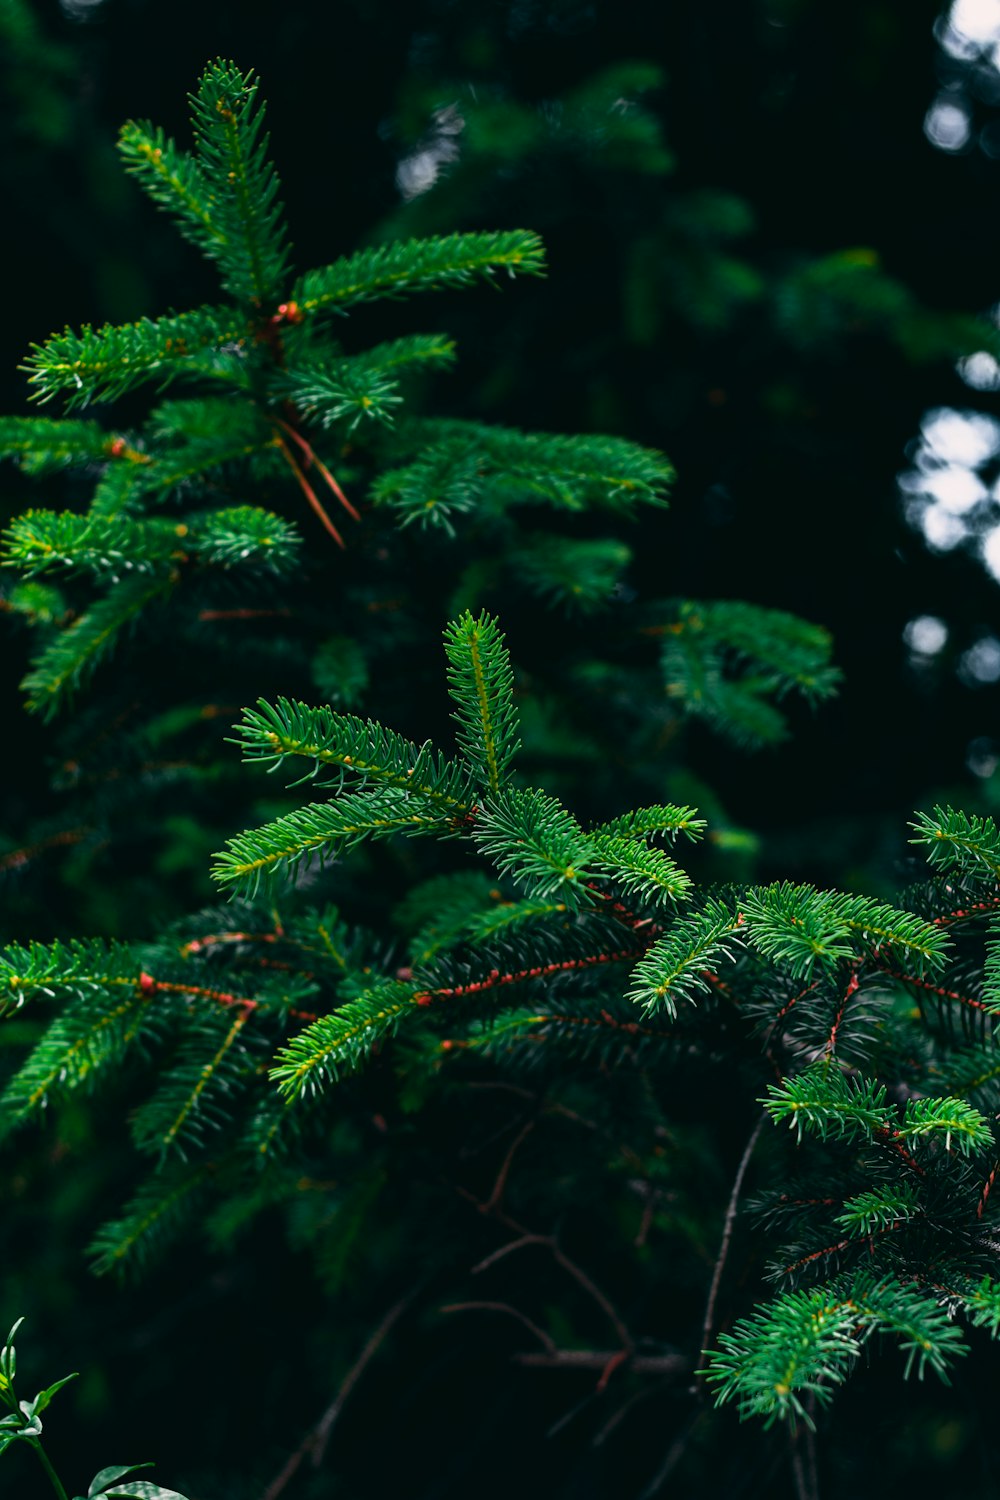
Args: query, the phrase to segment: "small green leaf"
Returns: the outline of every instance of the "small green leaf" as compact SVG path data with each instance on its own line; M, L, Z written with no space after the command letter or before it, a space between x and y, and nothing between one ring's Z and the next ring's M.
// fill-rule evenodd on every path
M148 1481L128 1481L124 1488L117 1487L103 1492L108 1500L188 1500L177 1491L167 1489Z
M153 1466L150 1461L136 1465L107 1467L98 1472L92 1480L87 1493L87 1500L91 1500L104 1492L117 1481L130 1474Z
M21 1402L21 1408L26 1420L16 1435L23 1438L30 1438L39 1436L42 1431L42 1423L40 1418L34 1410L34 1402Z
M39 1412L45 1410L56 1393L78 1376L78 1372L73 1372L37 1394L33 1403L34 1409Z

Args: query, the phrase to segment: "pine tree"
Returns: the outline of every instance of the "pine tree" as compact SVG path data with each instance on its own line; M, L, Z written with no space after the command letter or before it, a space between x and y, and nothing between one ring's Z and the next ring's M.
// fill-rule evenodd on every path
M639 506L661 505L672 474L665 458L619 437L566 437L424 414L410 381L455 359L446 335L406 333L363 350L332 339L331 317L371 301L542 270L542 245L531 231L473 232L371 247L295 278L255 77L213 62L192 97L193 151L143 122L123 127L125 166L219 271L225 301L124 326L66 331L33 348L26 365L34 395L74 414L7 418L0 447L67 504L24 513L6 531L6 610L41 639L25 683L30 711L61 721L73 819L35 827L1 859L12 869L69 846L71 886L113 861L96 936L12 933L0 956L0 1018L17 1030L0 1105L0 1130L16 1151L26 1127L88 1095L107 1107L128 1087L130 1136L147 1163L133 1197L92 1241L95 1269L128 1273L201 1231L216 1247L252 1254L252 1230L278 1217L337 1303L360 1246L385 1288L397 1288L417 1241L456 1319L498 1312L517 1326L516 1363L618 1381L622 1422L653 1380L684 1387L696 1414L735 1402L743 1416L810 1428L879 1334L902 1348L908 1373L946 1375L977 1333L1000 1327L992 1218L999 1102L991 1017L1000 1013L1000 834L990 819L939 808L913 825L931 875L893 903L793 882L753 883L719 862L729 829L669 792L663 742L693 718L751 749L783 737L789 696L820 703L837 685L828 633L781 611L729 600L629 600L623 522ZM163 899L137 938L128 901L108 920L153 831L160 855L193 862L212 838L219 898L194 913ZM600 1282L586 1263L574 1217L589 1204L612 1245ZM654 1236L684 1297L648 1318L658 1275L644 1249ZM507 1270L535 1250L558 1286L549 1300ZM744 1276L729 1266L734 1225L748 1203L756 1226ZM496 1297L476 1299L469 1264L504 1281ZM495 1094L497 1111L468 1123L469 1091ZM533 637L552 649L543 669L520 665ZM264 769L288 776L292 795L260 792ZM723 1178L735 1129L742 1133L734 1180ZM161 671L168 691L152 700L140 685ZM503 634L507 603L519 621L513 650ZM657 163L656 143L641 128L635 147Z

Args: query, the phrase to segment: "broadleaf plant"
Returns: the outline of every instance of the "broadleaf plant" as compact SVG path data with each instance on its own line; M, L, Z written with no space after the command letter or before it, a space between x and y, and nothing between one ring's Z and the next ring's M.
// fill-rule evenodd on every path
M32 1400L19 1400L16 1389L17 1357L14 1339L23 1322L23 1317L14 1324L0 1353L0 1407L7 1409L7 1415L0 1418L0 1457L17 1443L25 1444L36 1455L58 1500L69 1500L68 1492L43 1445L43 1425L41 1416L58 1392L76 1378L75 1374L64 1377L38 1393ZM105 1467L95 1475L88 1488L86 1497L74 1496L73 1500L158 1500L186 1500L182 1494L147 1480L137 1480L129 1477L154 1465L145 1464Z

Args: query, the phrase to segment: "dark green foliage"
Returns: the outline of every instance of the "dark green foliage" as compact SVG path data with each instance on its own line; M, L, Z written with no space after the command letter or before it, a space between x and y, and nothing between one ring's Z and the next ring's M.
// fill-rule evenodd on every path
M667 316L695 331L710 362L715 338L751 311L780 348L804 345L832 358L845 315L931 354L957 348L954 321L925 314L875 263L855 255L776 270L752 259L747 205L727 192L665 195L654 225L615 197L613 172L658 183L673 167L651 101L659 70L620 64L537 109L485 91L469 104L463 153L437 199L415 200L396 238L295 276L254 77L217 62L193 96L194 150L132 121L119 139L126 168L220 273L226 305L54 336L28 358L33 394L74 407L128 397L121 419L12 417L0 425L0 450L48 492L6 529L3 609L33 634L28 705L64 722L52 754L67 820L47 815L0 846L0 873L28 874L52 857L54 910L24 930L122 932L130 939L10 943L0 956L1 1129L20 1161L50 1139L80 1141L95 1120L119 1134L115 1185L90 1210L92 1260L98 1273L186 1272L199 1236L242 1292L292 1267L329 1366L324 1306L361 1350L377 1344L384 1306L415 1305L431 1335L484 1309L506 1311L512 1345L485 1344L469 1388L534 1391L551 1408L565 1365L622 1406L661 1389L713 1438L732 1432L709 1398L772 1423L813 1424L864 1356L895 1342L911 1373L944 1375L1000 1327L991 1195L997 1162L1000 836L988 817L939 811L914 825L932 866L929 885L890 900L819 887L813 868L755 879L754 841L685 770L684 725L700 722L746 748L776 744L838 685L829 631L761 604L686 597L659 528L673 466L625 437L533 431L539 381L508 407L462 375L438 418L425 379L470 355L444 334L393 333L389 308L377 310L375 343L333 313L542 270L542 241L520 228L412 235L471 186L486 158L502 173L567 174L583 145L599 163L634 351L645 348ZM515 287L487 341L501 398L524 325L544 303ZM602 426L638 430L605 388ZM429 1372L466 1358L475 1340L462 1332ZM206 869L212 870L230 903L212 905ZM16 893L5 928L16 937L23 908Z
M820 701L834 693L839 674L830 662L832 643L827 632L781 612L728 601L704 605L687 600L669 611L677 617L654 627L663 637L661 667L668 696L749 748L783 739L787 732L785 718L774 703L794 689L811 701Z

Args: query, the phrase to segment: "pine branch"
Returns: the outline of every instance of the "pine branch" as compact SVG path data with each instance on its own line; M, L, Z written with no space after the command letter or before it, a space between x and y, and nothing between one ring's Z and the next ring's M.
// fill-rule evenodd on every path
M92 493L89 515L96 518L111 519L121 516L139 515L143 511L148 493L147 477L149 470L145 463L115 463L108 465L96 484Z
M242 506L197 514L178 524L166 520L89 514L81 517L70 512L29 511L16 519L4 534L3 564L17 564L30 578L60 567L71 572L87 571L107 583L117 583L124 575L162 575L171 562L187 562L193 553L201 564L226 569L235 567L280 575L294 568L302 538L291 524L257 507Z
M212 258L221 259L226 249L226 234L217 219L217 205L214 199L214 187L191 154L181 149L161 129L148 122L130 120L122 126L117 144L127 172L134 176L156 204L172 213L182 236Z
M83 1088L92 1089L103 1073L119 1065L133 1043L150 1021L150 995L136 984L112 997L91 993L75 1001L54 1020L18 1072L9 1080L0 1096L0 1139L19 1127L61 1095Z
M160 403L151 416L145 433L151 449L155 449L143 477L150 491L162 497L176 491L184 493L218 484L229 472L244 483L249 472L257 479L279 474L274 427L255 404L238 396L204 397L171 400Z
M668 695L688 714L706 719L713 727L748 748L781 741L787 733L786 719L776 704L793 689L814 702L833 695L840 675L830 663L831 642L828 632L791 615L741 603L677 601L659 608L669 616L666 622L648 627L648 633L662 635L661 668Z
M478 919L486 920L502 898L490 873L471 872L433 877L412 888L396 911L394 920L409 936L406 950L415 965L426 964L440 953L467 938L470 924Z
M840 675L830 664L832 638L829 631L789 613L750 605L744 602L714 601L710 603L687 604L682 607L681 618L685 631L704 631L716 645L723 647L737 659L770 669L777 677L782 691L797 690L808 700L820 700L831 696Z
M815 966L828 969L853 956L848 925L838 917L827 898L812 887L781 883L764 889L751 891L742 899L741 908L746 919L748 941L764 956L796 978L811 978Z
M257 709L245 709L242 723L235 727L236 739L247 761L265 763L277 770L287 758L298 757L313 762L313 771L300 780L313 779L327 770L333 781L324 779L318 784L340 787L351 781L363 786L395 788L433 804L443 813L459 819L471 810L470 790L463 769L434 750L429 741L419 746L375 722L281 698L273 706L259 699Z
M818 891L813 887L785 882L747 892L741 901L750 944L777 966L797 978L811 978L815 967L828 970L868 952L896 954L902 961L913 964L919 972L941 968L949 949L946 934L912 913L903 912L865 897Z
M620 587L623 573L633 558L631 549L622 542L607 538L575 538L536 533L513 552L510 560L512 569L530 591L548 603L561 605L571 610L589 613L606 606L614 599Z
M740 1320L731 1333L719 1336L719 1348L711 1357L706 1377L716 1384L716 1405L737 1399L742 1416L763 1415L766 1427L778 1420L802 1421L813 1427L811 1404L828 1405L834 1388L844 1382L860 1354L863 1340L880 1329L897 1334L908 1357L907 1372L915 1365L920 1375L927 1365L944 1377L949 1363L966 1352L961 1333L935 1299L911 1287L861 1276L842 1294L829 1289L787 1293L751 1318Z
M496 233L457 234L445 237L395 243L363 250L324 267L307 272L293 285L292 299L304 315L342 311L368 301L419 291L466 285L478 277L492 279L500 269L510 274L541 274L544 267L544 251L538 236L528 231L516 230Z
M864 1191L844 1201L843 1212L835 1216L835 1222L852 1237L864 1238L891 1228L916 1216L921 1211L917 1191L907 1183Z
M263 132L264 106L257 104L258 81L252 71L242 75L233 63L219 60L208 65L190 102L198 160L211 191L210 215L217 236L204 246L220 264L224 287L237 298L265 309L278 299L288 268L289 252L279 197L280 183L267 155L269 139Z
M548 923L553 917L561 918L568 912L564 901L548 901L533 899L494 902L488 909L470 913L457 931L452 933L452 941L465 941L475 945L508 936L519 936L522 928L534 928L537 924ZM425 962L446 945L439 939L432 952L422 953L419 962Z
M830 893L831 906L866 950L879 957L884 951L913 966L919 974L939 971L946 963L950 950L950 943L946 933L941 928L913 914L893 908L870 897Z
M90 572L111 583L125 574L161 574L172 556L182 555L181 541L187 529L165 520L125 520L101 515L79 515L65 511L30 510L15 519L4 534L0 564L19 567L30 578L57 568Z
M98 399L116 399L148 379L164 384L186 375L203 375L207 368L201 356L214 351L242 355L250 332L245 317L230 307L203 307L188 313L172 314L156 319L144 318L130 325L107 325L95 330L86 324L79 334L70 329L50 337L43 345L33 345L25 365L35 398L44 402L65 391L70 409Z
M372 490L376 504L389 504L408 522L450 524L451 514L474 509L498 513L513 505L540 502L575 511L598 507L626 513L637 503L662 504L674 472L662 455L619 438L600 436L564 437L455 420L411 422L400 435L400 452L415 452L414 462L382 475Z
M398 376L422 367L443 368L454 363L455 344L443 335L413 335L376 346L360 354L322 361L311 359L296 360L289 368L278 372L272 380L272 387L277 394L289 397L304 416L318 419L325 428L344 420L352 432L364 418L393 425L394 408L402 404Z
M462 445L456 448L432 447L406 467L391 469L375 478L371 491L374 504L391 506L402 527L416 523L423 527L438 527L451 537L454 533L453 517L469 514L482 507L484 492L482 463L474 451Z
M925 846L927 861L936 868L996 880L1000 877L1000 832L992 818L969 814L949 808L935 807L932 814L920 813L910 826L916 831L912 843Z
M291 573L299 564L302 537L293 524L268 511L255 506L243 505L202 513L189 517L185 525L185 540L201 564L227 569L238 568L280 576Z
M799 1074L769 1086L768 1097L760 1101L775 1122L787 1121L800 1140L805 1129L823 1139L860 1137L867 1139L898 1134L897 1121L886 1099L885 1085L859 1076L847 1078L836 1064L828 1060L821 1060Z
M709 991L711 986L706 975L721 961L734 959L742 940L739 917L716 901L710 901L700 912L674 922L666 935L657 941L634 968L629 998L650 1014L663 1012L673 1020L680 1001L691 1001L698 993Z
M146 1179L121 1216L100 1228L89 1247L93 1270L97 1275L137 1273L142 1270L155 1255L162 1254L193 1220L208 1188L218 1181L220 1168L218 1162L202 1159L195 1163L179 1163Z
M171 574L126 578L48 643L22 684L28 695L27 708L50 718L61 708L74 691L87 681L97 667L113 649L124 630L135 623L145 609L171 589L177 579Z
M693 843L702 837L707 826L706 820L698 817L694 808L669 804L635 809L599 825L593 830L594 834L630 838L663 835L672 840L682 835Z
M609 1001L596 1010L567 999L551 996L537 1008L507 1011L495 1019L480 1021L459 1043L449 1039L443 1046L478 1052L500 1059L524 1062L528 1067L542 1063L546 1051L553 1046L579 1062L593 1062L601 1068L620 1067L627 1056L640 1069L674 1060L677 1052L677 1037L674 1032L635 1020L635 1008L622 1001ZM608 961L627 962L642 953L640 949L611 956Z
M115 445L119 441L93 421L49 419L34 417L1 417L0 422L0 456L17 460L23 472L38 476L79 465L102 463L115 456ZM134 450L128 450L137 458Z
M691 878L662 850L650 847L639 839L603 834L590 834L590 840L596 852L596 868L610 879L624 895L655 903L665 901L672 905L685 899L692 888Z
M238 893L254 898L278 876L291 876L305 861L316 860L322 863L369 839L378 839L397 834L448 836L454 832L454 819L426 800L388 789L348 794L335 801L308 805L272 822L227 841L225 850L218 855L212 872L217 882L235 887Z
M447 626L444 635L450 693L457 707L453 717L457 724L456 736L460 750L474 778L484 790L498 793L507 779L510 764L520 746L517 730L517 715L513 700L513 674L503 635L495 619L484 612L476 619L468 611Z
M376 344L365 350L344 358L353 368L377 371L387 375L401 375L424 368L438 369L452 367L456 358L456 344L446 334L412 334Z
M0 950L0 1018L19 1010L31 1000L41 997L82 998L106 992L110 995L135 989L141 972L141 961L129 946L90 939L46 944L10 945Z
M1000 1014L1000 924L995 919L990 925L986 949L984 968L983 1001L986 1007L992 1014Z
M287 1100L296 1100L326 1088L345 1074L356 1070L377 1045L393 1033L401 1021L417 1004L414 986L400 981L386 981L343 1006L332 1015L320 1018L278 1052L270 1074Z
M531 898L545 900L556 896L572 911L592 901L585 882L595 873L594 848L569 812L556 799L536 790L507 788L487 799L475 821L473 835L478 848L499 870L527 889Z
M967 1155L978 1150L991 1148L995 1145L993 1132L987 1120L964 1100L945 1097L908 1100L900 1132L909 1142L935 1135L944 1135L944 1150L950 1151L955 1147L960 1153Z
M215 1009L186 1021L179 1055L162 1073L155 1091L132 1116L132 1134L139 1148L165 1155L173 1151L184 1158L193 1147L202 1147L208 1134L221 1130L232 1122L234 1105L255 1077L262 1059L260 1039L246 1032L254 1012L248 1005L228 1014Z
M289 369L274 385L284 392L305 417L319 420L324 429L343 423L347 434L353 433L363 421L393 425L396 410L402 403L398 382L377 368L354 365L345 359L324 367L316 364Z

